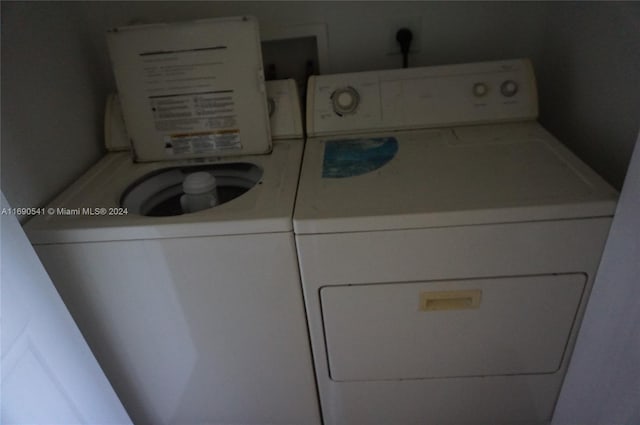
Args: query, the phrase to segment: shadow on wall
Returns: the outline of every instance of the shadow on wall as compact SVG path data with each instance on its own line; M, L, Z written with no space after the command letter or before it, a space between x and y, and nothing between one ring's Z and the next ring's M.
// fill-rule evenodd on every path
M539 88L542 123L579 156L619 190L622 185L640 125L640 88L637 83L640 67L640 3L609 3L569 3L554 4L549 9L541 59L536 65Z

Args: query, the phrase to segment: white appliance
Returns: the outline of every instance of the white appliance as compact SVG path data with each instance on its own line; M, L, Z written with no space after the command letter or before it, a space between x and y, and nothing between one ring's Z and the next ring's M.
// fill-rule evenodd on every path
M299 101L293 80L266 83L269 101L264 93L257 26L251 18L194 22L190 25L156 25L117 31L123 42L111 43L120 93L127 127L142 129L130 133L136 158L152 162L133 162L129 152L111 152L48 206L49 214L29 220L25 228L41 259L118 394L136 424L320 424L320 418L292 228L292 216L303 146ZM146 118L140 105L128 103L132 93L121 82L136 65L127 65L119 48L153 52L154 69L154 78L165 79L166 86L147 100L158 110ZM190 214L181 212L182 181L196 170L216 177L219 205ZM112 96L107 107L107 146L114 151L126 145L126 129L121 121L117 99ZM193 75L202 71L194 62L216 62L205 74L214 76L213 82ZM177 88L168 83L169 77L197 81L198 87ZM188 158L197 152L196 158L173 159L180 148ZM237 40L255 40L234 51ZM243 58L244 64L237 73L235 55ZM269 136L268 109L272 112L270 122L274 143ZM162 40L161 45L148 46L143 43ZM184 45L185 35L197 37ZM171 36L156 37L158 30ZM253 101L247 107L244 95Z
M491 424L544 424L550 420L596 271L616 203L617 193L537 123L537 99L533 69L527 60L505 61L311 77L308 88L307 139L294 216L294 226L323 418L326 425Z

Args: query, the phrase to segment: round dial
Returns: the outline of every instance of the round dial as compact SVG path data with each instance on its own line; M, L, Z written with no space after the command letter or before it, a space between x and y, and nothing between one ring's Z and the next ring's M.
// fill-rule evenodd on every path
M481 97L485 96L488 92L488 85L482 82L478 82L473 85L473 93L475 97Z
M360 98L359 93L353 87L347 86L335 90L331 95L332 104L334 112L339 115L349 114L355 112L359 104Z
M507 97L511 97L515 95L518 91L519 88L517 83L515 81L511 80L507 80L502 83L501 88L501 92L503 96Z

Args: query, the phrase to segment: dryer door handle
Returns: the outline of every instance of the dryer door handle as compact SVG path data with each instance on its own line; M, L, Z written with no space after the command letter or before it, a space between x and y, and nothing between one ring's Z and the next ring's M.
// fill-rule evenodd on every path
M478 289L472 290L451 291L421 292L420 295L419 311L425 311L457 310L477 308L480 306L482 290Z

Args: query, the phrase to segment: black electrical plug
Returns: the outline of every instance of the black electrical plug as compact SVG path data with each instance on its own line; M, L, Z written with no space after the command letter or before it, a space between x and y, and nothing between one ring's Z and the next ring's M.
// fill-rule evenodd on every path
M396 39L399 44L401 48L401 52L403 56L403 68L408 68L408 55L413 37L411 30L405 28L401 28L396 34Z

